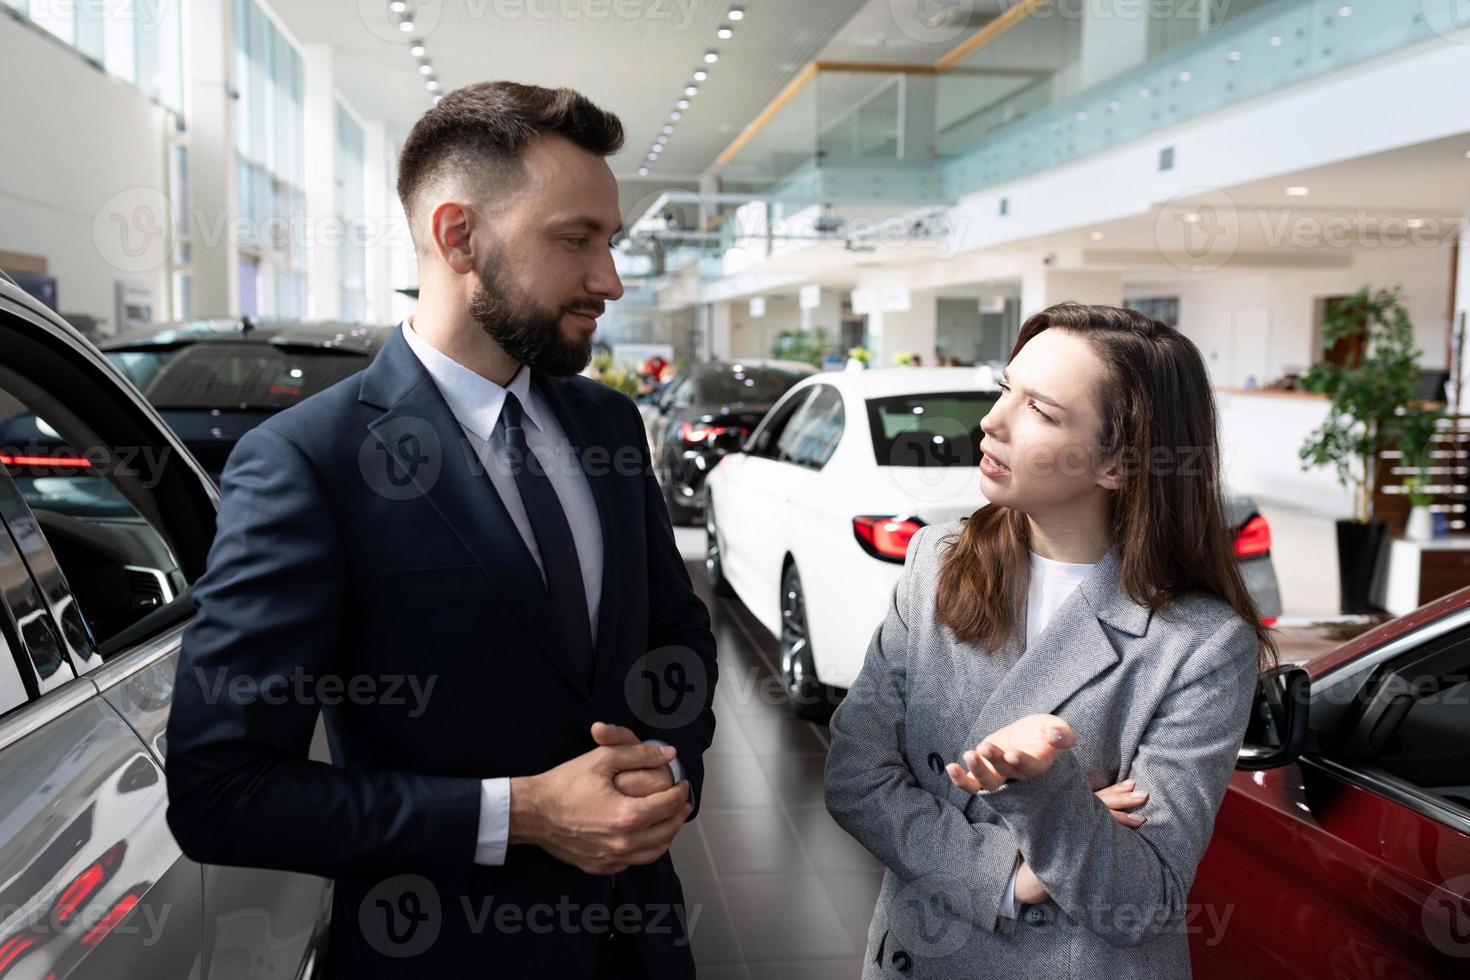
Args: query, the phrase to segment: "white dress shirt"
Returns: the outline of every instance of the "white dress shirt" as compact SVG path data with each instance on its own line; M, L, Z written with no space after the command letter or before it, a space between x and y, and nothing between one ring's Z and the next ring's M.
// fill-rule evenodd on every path
M1054 613L1095 567L1091 564L1062 563L1030 552L1031 573L1028 593L1026 623L1026 649L1042 633ZM1015 885L1021 860L1018 855L1002 904L1001 914L1011 918L1016 918L1015 899Z
M513 472L497 462L505 457L504 429L497 427L507 391L516 395L528 424L524 428L528 450L545 462L545 472L567 517L581 568L591 630L596 637L603 573L604 545L596 501L590 483L578 463L576 451L553 412L530 382L530 370L523 366L504 388L448 357L415 333L411 315L401 326L405 340L433 380L481 462L496 491L544 578L545 569ZM482 780L482 799L474 863L502 866L508 844L510 801L510 778L498 777ZM669 765L675 782L683 781L683 768L676 759ZM666 744L657 740L646 740L651 744Z

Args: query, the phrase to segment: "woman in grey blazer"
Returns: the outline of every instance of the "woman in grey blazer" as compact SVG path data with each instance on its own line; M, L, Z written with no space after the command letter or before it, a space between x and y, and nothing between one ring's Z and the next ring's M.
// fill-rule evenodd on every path
M1186 899L1242 742L1258 671L1275 663L1275 648L1239 575L1222 503L1215 409L1199 350L1178 332L1131 310L1062 303L1028 319L1012 352L999 401L982 421L980 485L990 503L962 522L922 528L913 538L886 617L870 643L862 672L834 716L824 788L828 809L887 869L868 935L863 977L1187 979L1190 931L1218 939L1231 910L1189 907Z

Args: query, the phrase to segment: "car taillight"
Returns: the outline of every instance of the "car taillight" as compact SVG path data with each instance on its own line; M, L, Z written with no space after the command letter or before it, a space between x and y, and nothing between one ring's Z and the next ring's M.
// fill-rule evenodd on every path
M1271 547L1271 535L1269 525L1264 517L1257 515L1249 520L1235 537L1235 549L1238 556L1247 557L1268 553Z
M53 467L88 468L92 465L88 459L76 457L21 455L10 455L0 454L0 465L23 467L31 467L48 468Z
M750 430L745 428L699 424L686 421L680 425L679 436L682 441L691 445L697 445L712 440L716 437L733 432L738 432L742 438L748 434Z
M853 519L853 529L856 538L867 553L882 560L898 563L903 563L912 536L925 525L919 520L909 517L860 516Z

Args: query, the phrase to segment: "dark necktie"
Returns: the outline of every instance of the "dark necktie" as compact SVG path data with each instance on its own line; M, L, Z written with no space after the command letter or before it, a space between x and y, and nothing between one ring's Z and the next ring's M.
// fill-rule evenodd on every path
M515 395L507 391L501 417L513 474L539 550L548 590L570 653L589 679L592 673L593 645L585 588L574 540L565 512L550 480L537 457L529 453L523 423L523 408Z

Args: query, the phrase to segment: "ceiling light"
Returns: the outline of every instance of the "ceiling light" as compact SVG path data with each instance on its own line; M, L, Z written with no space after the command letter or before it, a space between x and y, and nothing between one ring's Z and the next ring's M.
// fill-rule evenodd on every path
M1423 227L1425 223L1424 219L1420 218L1409 218L1406 223L1409 229L1418 229Z
M721 26L717 31L717 36L718 38L727 40L733 37L733 30L727 26Z
M1298 197L1308 196L1310 192L1308 187L1299 185L1296 185L1285 188L1285 193L1287 196Z
M421 75L428 76L433 74L433 70L431 65L427 63L420 64L418 70Z
M1195 212L1187 212L1182 215L1181 218L1185 223L1199 223L1201 219L1199 213Z
M1192 78L1192 74L1187 70L1185 71L1181 71L1178 76L1178 80L1182 82L1189 82Z
M443 100L443 96L436 96L433 101L434 105L438 105Z
M662 127L661 132L666 135L672 134L674 131L674 127L671 125L666 125Z
M696 96L698 92L697 86L691 85L685 88L684 93L686 96L691 97Z
M388 4L390 11L397 14L405 12L407 8L407 3L402 0L394 0Z
M415 57L423 57L426 53L426 48L421 44L414 44L410 49L410 53Z
M426 83L427 89L431 91L438 91L440 87L440 83L436 80L430 78Z
M735 6L729 9L728 16L729 21L739 21L743 20L745 16L745 12L743 8L739 6Z
M1102 240L1104 237L1104 233L1099 231L1094 231L1089 234L1089 238L1094 241L1098 240Z
M650 172L648 167L645 166L640 168L638 171L639 176L648 176Z
M1352 12L1352 7L1345 5L1339 8L1337 12L1338 16L1344 18L1351 16Z
M655 145L665 145L668 141L668 136L664 135L660 135L655 141Z
M1283 38L1279 35L1274 35L1268 40L1271 47L1280 47L1283 43Z
M714 49L710 49L705 52L704 59L705 63L710 64L716 63L719 58L719 53Z
M663 146L656 145L651 148L650 153L652 157L656 159L660 155L663 150Z
M688 109L690 105L689 99L680 99L676 104L679 110Z
M405 19L399 23L399 28L402 33L412 33L415 29L415 23L410 19Z
M707 80L708 76L708 72L702 69L693 72L693 77L695 81L700 82Z
M1234 63L1240 61L1242 56L1241 52L1237 50L1232 50L1226 55L1227 61Z

